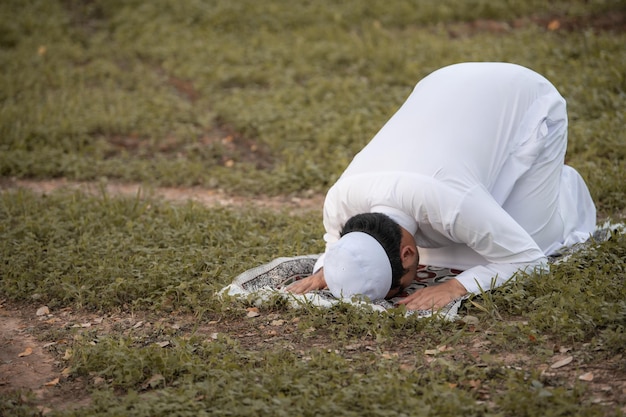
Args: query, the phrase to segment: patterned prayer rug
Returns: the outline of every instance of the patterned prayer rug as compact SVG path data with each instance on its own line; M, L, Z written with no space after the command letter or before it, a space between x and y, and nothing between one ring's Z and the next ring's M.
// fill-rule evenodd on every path
M255 300L262 301L278 294L288 299L295 308L303 304L310 304L321 307L329 307L339 302L347 302L349 301L336 299L329 290L320 290L300 295L292 294L284 290L286 286L298 280L311 275L315 263L319 255L308 255L289 258L278 258L267 264L248 270L241 274L229 285L220 291L221 295L240 296L250 296ZM354 299L353 304L368 306L375 310L384 311L394 307L395 303L418 289L441 283L458 275L461 271L454 269L420 265L413 283L401 294L388 300L382 299L374 300L370 303ZM463 297L450 303L436 314L451 319L455 318ZM408 312L422 316L432 316L432 310L421 310Z

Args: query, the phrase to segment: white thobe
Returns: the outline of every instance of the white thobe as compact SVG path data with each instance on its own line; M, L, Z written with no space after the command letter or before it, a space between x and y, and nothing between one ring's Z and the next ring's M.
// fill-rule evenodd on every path
M586 240L595 228L596 214L594 205L584 181L574 169L563 164L567 141L566 103L552 84L539 74L518 65L502 63L465 63L448 66L432 73L417 84L408 99L362 151L358 153L340 178L327 194L324 206L325 241L329 244L337 240L341 229L349 218L359 213L384 212L415 236L422 264L463 269L457 279L471 294L494 288L511 278L517 271L546 266L546 257L557 249ZM315 268L323 266L323 255Z

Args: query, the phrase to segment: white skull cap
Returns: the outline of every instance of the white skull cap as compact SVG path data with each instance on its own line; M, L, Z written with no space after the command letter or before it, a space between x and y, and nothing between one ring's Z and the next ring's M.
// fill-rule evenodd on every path
M392 272L391 263L383 247L375 238L364 232L351 232L346 234L336 242L330 245L325 255L324 268L324 275L327 286L333 295L338 298L350 298L355 295L365 295L371 300L383 299L389 291L392 283Z

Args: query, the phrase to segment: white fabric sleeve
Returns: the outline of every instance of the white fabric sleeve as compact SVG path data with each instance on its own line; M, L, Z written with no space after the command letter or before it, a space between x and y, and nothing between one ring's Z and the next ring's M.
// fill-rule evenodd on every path
M487 260L488 264L475 266L457 276L457 280L471 293L478 293L498 287L514 276L516 272L521 271L531 272L535 268L546 271L547 265L547 258L529 234L481 187L477 187L467 194L455 212L455 218L450 220L451 229L450 234L456 241L464 243Z
M314 265L314 267L312 273L314 274L322 268L323 268L324 265L325 253L324 253L319 256Z
M496 288L504 284L514 277L516 273L521 272L531 273L534 272L549 272L549 267L546 258L533 262L526 263L494 264L480 265L469 269L459 274L456 278L466 289L469 293L476 294Z
M323 237L326 244L326 250L329 244L337 241L340 237L340 231L343 226L340 220L346 215L340 211L339 213L340 205L333 196L337 193L332 191L337 187L331 187L325 199L323 211L323 222L325 230L326 231ZM325 253L323 253L317 260L313 269L313 273L324 267Z

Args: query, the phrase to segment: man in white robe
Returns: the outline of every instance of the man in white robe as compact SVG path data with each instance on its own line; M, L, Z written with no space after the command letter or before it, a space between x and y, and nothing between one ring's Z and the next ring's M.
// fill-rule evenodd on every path
M327 195L324 206L326 253L320 257L312 276L291 285L288 290L299 293L328 286L337 297L362 293L372 298L399 290L413 280L417 263L460 269L464 271L454 279L439 285L419 290L400 301L410 309L437 309L468 293L476 294L499 286L521 271L546 267L546 257L561 247L585 241L595 229L596 214L595 207L584 181L574 169L564 164L567 141L566 102L551 83L542 76L519 65L504 63L461 63L437 70L418 83L405 103L353 160ZM390 278L386 261L367 252L373 266L385 264L378 276L361 261L346 268L333 264L331 277L324 263L333 247L347 235L341 232L350 218L363 213L382 213L400 226L401 243L398 249L404 270L402 276ZM362 275L371 275L376 290L360 290L358 283ZM343 253L332 261L344 263L347 255ZM356 247L368 244L362 243L345 243Z

